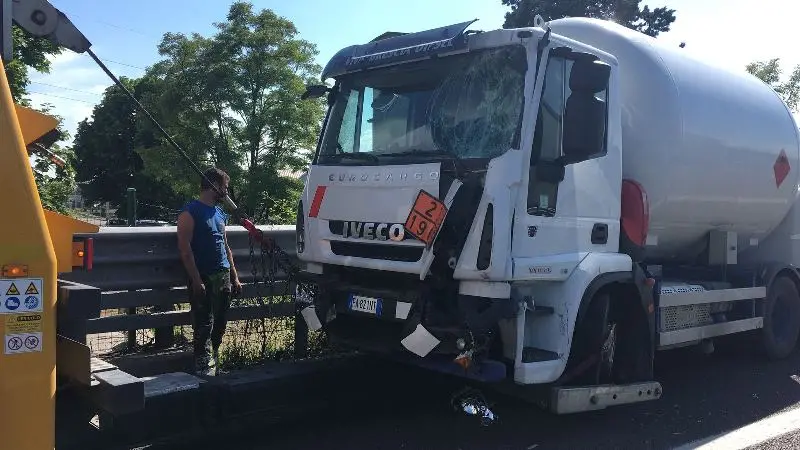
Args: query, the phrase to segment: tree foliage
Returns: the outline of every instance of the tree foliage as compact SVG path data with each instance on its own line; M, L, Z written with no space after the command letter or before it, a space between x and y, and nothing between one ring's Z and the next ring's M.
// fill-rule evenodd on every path
M544 20L552 20L568 17L591 17L612 20L624 26L641 32L650 36L656 36L662 32L668 32L672 23L676 20L675 10L664 7L655 8L651 10L648 6L640 7L641 0L501 0L503 5L511 7L511 11L505 14L504 28L512 28L533 26L535 15L541 15Z
M46 209L64 214L69 214L67 204L69 197L75 190L74 174L75 162L74 154L71 148L63 146L56 142L47 149L57 156L64 162L64 166L58 166L45 156L35 153L33 159L33 173L42 206ZM60 141L68 140L69 134L63 128L63 119L59 116L53 116L58 122L57 129L61 136ZM51 114L52 105L46 104L38 109L45 114Z
M41 73L49 73L52 65L46 56L60 54L63 50L46 39L34 37L15 25L12 28L12 43L13 47L12 60L5 67L5 71L11 90L12 96L15 102L22 105L29 106L29 101L26 97L28 86L30 82L29 69L33 69Z
M157 49L163 59L148 69L142 80L130 80L136 87L136 95L200 168L214 165L231 174L231 193L234 201L259 221L266 221L267 206L272 222L291 223L301 184L297 179L279 175L283 171L300 171L307 165L318 134L323 111L321 102L299 101L306 83L318 76L320 69L313 61L316 54L316 46L299 38L293 23L269 10L255 11L250 3L236 2L230 8L225 21L215 24L216 32L208 37L195 34L166 33ZM142 174L183 200L196 195L199 188L199 177L147 119L118 105L111 89L93 114L92 122L79 126L75 149L82 167L80 178L93 184L92 195L120 196L120 186L113 183L120 177ZM110 145L119 149L118 160L100 158L94 163L82 158ZM106 108L117 120L103 119L103 125L92 125L104 117ZM109 168L111 175L102 176L103 168Z
M49 73L52 64L47 56L60 54L63 50L46 39L34 37L15 25L12 28L12 43L13 47L12 60L3 65L14 103L30 107L30 102L27 96L27 89L30 82L29 71L32 69L41 73ZM63 167L56 166L46 157L35 155L32 160L34 177L43 208L67 214L67 200L74 190L74 156L71 148L62 146L57 142L47 149L61 158L65 163ZM59 123L57 129L61 136L61 142L69 138L68 134L63 130L62 117L55 116ZM46 114L52 109L52 105L46 104L36 109Z
M793 112L800 112L798 103L800 102L800 65L797 65L786 80L782 82L782 69L780 66L780 58L775 58L765 61L758 61L750 63L746 67L747 72L757 77L773 88Z
M77 162L76 179L81 186L82 193L89 202L108 202L117 209L119 215L125 218L127 205L126 200L127 189L131 187L136 188L138 201L137 214L141 217L174 219L174 211L178 204L178 200L170 187L144 171L144 162L136 151L137 141L137 114L134 104L118 86L114 85L106 89L102 100L93 110L91 118L79 122L73 148ZM119 80L138 98L147 96L151 87L146 80L133 80L123 77Z

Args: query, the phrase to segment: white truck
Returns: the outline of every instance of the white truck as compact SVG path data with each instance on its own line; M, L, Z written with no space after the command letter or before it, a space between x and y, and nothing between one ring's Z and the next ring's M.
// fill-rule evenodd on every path
M341 49L328 63L321 77L334 85L310 85L303 98L327 97L328 110L298 209L296 252L305 265L301 275L318 289L302 310L308 325L358 349L393 355L411 363L522 391L545 392L553 412L566 413L658 398L662 388L653 378L653 359L657 351L693 344L712 349L714 337L752 331L769 358L785 358L794 350L800 328L800 210L797 205L800 133L789 109L769 86L744 71L726 71L675 47L608 21L569 17L528 28L472 32L467 22L418 33L387 33L370 42Z

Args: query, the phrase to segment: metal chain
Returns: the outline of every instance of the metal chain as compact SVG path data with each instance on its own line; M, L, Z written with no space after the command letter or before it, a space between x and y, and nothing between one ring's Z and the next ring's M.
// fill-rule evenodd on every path
M259 256L255 255L255 241L253 235L248 234L251 269L257 296L259 300L259 305L264 306L264 297L260 286L262 282L269 283L269 296L281 295L286 296L291 296L298 312L306 306L313 305L318 293L318 286L314 283L302 283L297 276L300 269L286 252L271 237L264 235L262 231L260 235ZM282 272L286 280L283 292L278 293L275 288L275 280L279 272ZM294 286L294 292L289 291ZM258 278L260 270L261 279Z
M248 234L249 246L249 255L251 272L252 278L252 282L255 288L256 294L257 299L258 297L259 302L263 302L263 297L258 277L258 269L255 256L254 247L254 240L252 236Z

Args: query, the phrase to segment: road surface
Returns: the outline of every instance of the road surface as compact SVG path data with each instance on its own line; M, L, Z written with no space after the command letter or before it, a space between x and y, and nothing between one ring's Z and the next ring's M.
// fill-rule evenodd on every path
M800 396L800 352L781 362L765 362L749 342L736 337L719 346L713 355L702 355L695 351L684 349L661 354L656 366L657 378L665 388L662 398L657 401L577 415L553 416L517 400L487 393L499 418L498 424L482 428L475 418L454 413L449 404L450 394L459 387L448 378L417 371L397 370L380 381L365 379L362 392L334 408L283 425L257 427L246 433L186 443L184 448L223 448L235 450L298 449L518 449L522 450L579 449L689 449L713 450L717 448L800 449L800 434L786 431L800 428Z

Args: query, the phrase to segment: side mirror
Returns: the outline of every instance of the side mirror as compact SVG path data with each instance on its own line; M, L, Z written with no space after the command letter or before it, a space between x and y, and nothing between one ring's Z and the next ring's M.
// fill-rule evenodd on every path
M564 164L578 163L602 152L605 148L607 117L607 105L605 99L598 98L596 94L608 89L611 66L596 60L589 60L581 59L574 62L569 81L571 93L566 102L564 117L563 155L562 160Z
M324 85L308 85L306 90L301 96L301 100L305 100L311 98L315 98L313 99L320 98L332 90L329 87Z

